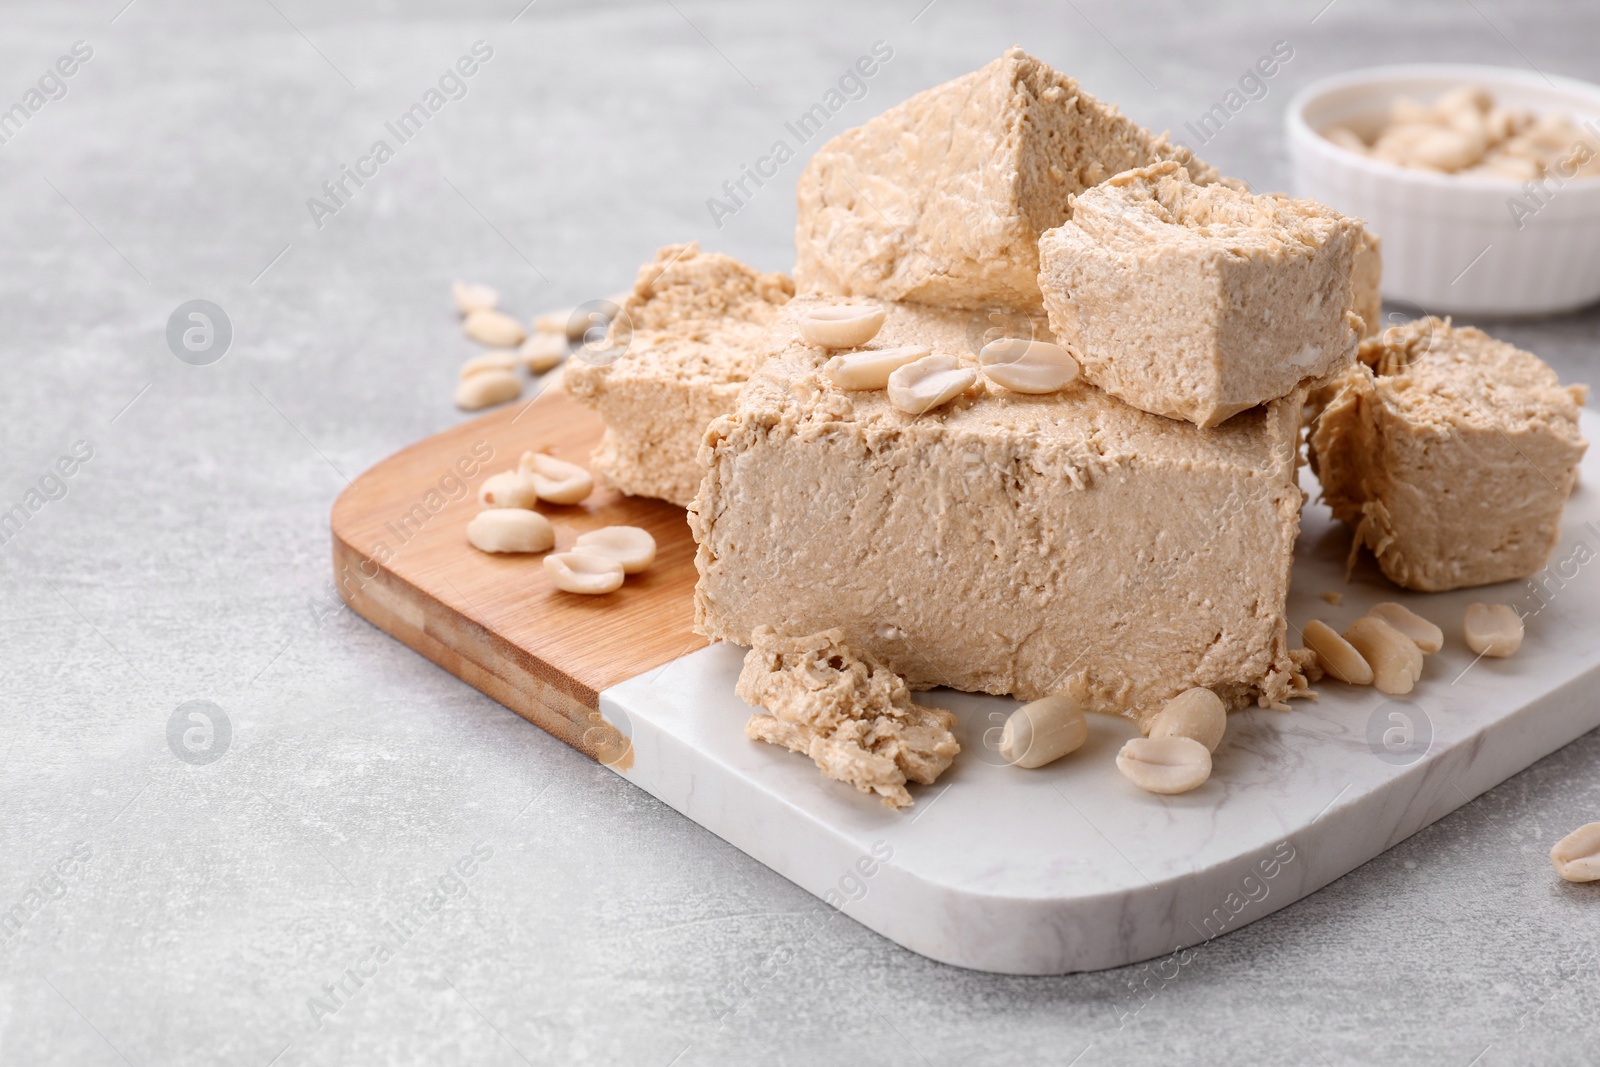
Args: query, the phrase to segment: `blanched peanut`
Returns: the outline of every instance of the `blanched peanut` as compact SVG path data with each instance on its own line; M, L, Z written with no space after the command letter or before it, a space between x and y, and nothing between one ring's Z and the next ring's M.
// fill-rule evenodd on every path
M1128 740L1116 757L1116 764L1122 775L1141 789L1158 794L1179 794L1196 788L1208 780L1212 767L1211 754L1201 742L1186 737L1142 738Z
M1344 633L1345 640L1356 649L1371 667L1376 688L1389 695L1402 695L1410 692L1422 672L1423 656L1419 647L1406 635L1382 619L1374 616L1367 616L1355 621Z
M1336 125L1323 130L1321 135L1339 146L1355 152L1364 154L1367 147L1364 141L1355 133L1347 127Z
M536 316L532 323L536 332L562 336L575 343L583 340L587 332L596 327L604 328L608 323L606 315L598 309L591 308L579 315L579 309L575 307Z
M567 357L569 351L567 341L563 335L548 333L536 333L527 338L519 350L519 355L531 373L542 374L552 369Z
M561 590L574 593L598 595L612 592L622 585L624 574L622 565L613 559L588 552L576 551L545 556L544 566L554 585Z
M518 363L517 357L509 351L497 350L484 353L466 360L460 368L459 377L463 380L475 374L485 371L494 370L515 373Z
M485 369L467 375L461 379L456 390L454 399L457 406L464 410L474 411L506 402L518 398L522 390L522 381L514 371L498 369Z
M831 349L845 349L858 348L868 343L877 335L885 320L883 308L873 305L829 305L810 309L801 314L798 323L802 336L812 344Z
M521 470L509 470L492 475L480 486L478 498L483 508L508 508L531 509L537 503L538 495L533 481Z
M515 318L493 309L478 309L467 314L463 322L463 329L468 338L493 348L514 348L522 343L525 337L525 330Z
M639 573L649 567L655 558L657 547L654 539L645 529L629 526L609 526L585 533L576 538L575 550L605 556L618 562L623 568L625 574Z
M1501 604L1473 603L1466 610L1464 620L1464 635L1469 648L1476 654L1494 657L1508 657L1519 649L1524 636L1524 625L1522 619L1509 605Z
M1214 753L1225 733L1227 717L1226 708L1221 700L1212 690L1198 687L1186 691L1169 701L1153 719L1148 734L1149 738L1185 737L1196 741L1205 746L1208 752Z
M548 551L555 546L555 536L552 526L544 516L532 510L521 508L492 508L479 512L468 524L466 530L468 542L481 551L492 553L536 553Z
M1023 705L1011 714L1003 727L998 747L999 754L1011 765L1029 769L1039 768L1080 748L1087 737L1087 720L1082 706L1066 695L1057 694Z
M579 503L593 491L593 478L582 466L558 459L546 453L530 451L523 453L518 468L532 481L539 498L556 504L569 505Z
M1318 666L1328 675L1339 681L1354 685L1371 685L1374 677L1372 668L1357 650L1334 630L1319 620L1310 620L1302 631L1304 646L1316 653Z
M984 375L997 384L1014 392L1040 394L1057 392L1079 377L1079 364L1062 346L1047 342L1022 338L1001 338L984 345L978 356Z
M1410 638L1424 654L1436 653L1442 648L1443 636L1442 629L1397 602L1384 602L1375 605L1369 610L1368 615L1380 618Z
M452 284L452 295L461 314L466 315L479 310L494 310L498 305L500 293L488 286L457 281Z
M892 372L931 353L929 346L909 345L885 349L852 352L831 357L824 366L824 371L834 384L845 390L880 390L886 387Z
M1594 822L1581 827L1557 843L1550 852L1552 865L1560 877L1570 882L1588 882L1600 880L1600 822Z
M891 372L887 385L887 390L891 405L908 414L919 415L932 410L954 399L977 382L976 371L963 367L953 355L928 355Z

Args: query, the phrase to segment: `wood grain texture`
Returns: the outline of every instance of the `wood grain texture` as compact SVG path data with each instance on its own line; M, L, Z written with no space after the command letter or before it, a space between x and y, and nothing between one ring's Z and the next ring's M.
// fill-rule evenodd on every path
M489 475L515 466L523 450L540 449L585 466L603 430L597 417L558 389L548 389L532 401L496 410L408 447L359 476L336 500L331 519L335 581L344 600L363 617L457 676L567 743L606 763L619 762L619 736L598 714L598 692L706 645L693 631L694 545L682 507L599 489L579 506L539 505L556 529L557 551L569 548L580 533L610 525L635 525L650 531L659 546L656 563L609 595L584 597L555 589L543 569L543 555L491 555L469 546L464 526L479 509L476 489Z

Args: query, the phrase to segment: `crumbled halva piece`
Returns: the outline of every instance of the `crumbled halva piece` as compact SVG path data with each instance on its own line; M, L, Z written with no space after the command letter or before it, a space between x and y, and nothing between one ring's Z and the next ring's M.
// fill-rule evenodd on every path
M883 391L846 392L823 372L828 353L804 341L794 320L822 296L798 296L767 334L773 353L747 385L734 414L711 424L702 457L708 472L689 516L697 548L696 631L747 646L761 626L800 635L838 627L847 643L904 677L913 690L941 686L1034 699L1065 691L1096 709L1143 719L1187 688L1212 687L1229 706L1278 705L1303 691L1306 655L1289 649L1284 611L1302 496L1294 477L1303 390L1209 430L1139 411L1080 381L1055 394L1027 396L982 383L935 411L914 416L895 409ZM874 348L921 344L976 368L989 321L984 313L889 303ZM1019 318L1010 328L1049 341L1046 324Z
M1389 329L1360 345L1358 362L1318 393L1320 412L1310 432L1310 458L1333 514L1353 528L1352 562L1363 547L1372 549L1384 574L1404 588L1441 591L1527 577L1543 566L1559 540L1562 509L1573 487L1586 443L1579 433L1578 410L1585 387L1562 388L1555 373L1536 356L1472 328L1456 328L1447 320L1427 318Z
M1284 396L1308 379L1321 378L1352 360L1362 323L1352 314L1352 271L1363 242L1363 224L1311 201L1253 194L1219 184L1195 185L1181 166L1169 162L1120 174L1074 198L1071 220L1040 238L1040 284L1052 329L1078 361L1086 379L1141 410L1212 427L1242 411Z
M568 361L563 380L571 395L597 410L607 428L590 464L606 483L630 495L660 498L683 506L693 499L701 477L696 455L705 427L713 418L731 411L739 391L756 366L757 341L793 293L793 283L786 275L760 272L724 254L700 252L696 242L662 247L653 262L643 265L607 340L607 363L587 362L582 354Z
M955 718L950 712L913 705L904 680L875 660L850 648L838 628L791 639L762 626L750 634L751 646L736 684L736 694L772 714L754 714L746 724L746 735L811 757L823 774L879 797L888 808L907 808L913 803L905 783L932 784L961 750L951 730Z
M1037 308L1039 304L1037 241L1040 234L1066 221L1070 197L1121 171L1169 159L1187 164L1196 181L1217 180L1216 173L1184 149L1150 133L1085 92L1070 78L1015 47L982 69L923 92L825 144L808 163L797 184L796 281L801 291L823 291L962 308Z

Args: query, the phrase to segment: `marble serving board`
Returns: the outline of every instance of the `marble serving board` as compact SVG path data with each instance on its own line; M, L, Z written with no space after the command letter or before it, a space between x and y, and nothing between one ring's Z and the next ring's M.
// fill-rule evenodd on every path
M861 923L915 952L958 966L1015 974L1054 974L1110 967L1166 955L1231 932L1317 890L1600 723L1600 566L1600 492L1600 457L1592 453L1566 512L1562 542L1538 580L1446 594L1410 594L1391 587L1367 560L1345 581L1349 535L1319 504L1305 506L1289 607L1292 625L1318 617L1341 629L1380 600L1399 600L1443 626L1447 641L1408 698L1324 682L1317 701L1297 701L1288 713L1256 708L1233 715L1209 782L1190 794L1168 798L1141 792L1117 774L1113 755L1137 729L1119 718L1091 716L1090 738L1080 751L1042 770L1005 767L992 745L1013 700L938 690L919 700L955 711L964 752L935 786L914 788L916 806L902 814L818 773L809 760L745 738L741 727L751 710L733 693L743 649L700 642L687 628L693 557L680 512L606 493L554 520L564 545L576 531L617 521L645 521L663 544L662 561L644 586L582 603L548 588L536 561L486 557L469 549L460 534L472 501L448 503L402 550L377 563L369 546L375 531L475 442L490 442L503 462L487 464L472 484L540 442L575 454L590 446L600 430L569 399L554 393L527 411L494 413L412 447L359 478L334 509L335 566L374 576L340 585L352 607L384 629ZM1473 657L1460 636L1462 613L1474 599L1510 602L1527 614L1524 648L1507 661ZM1585 413L1584 433L1595 440L1596 420Z

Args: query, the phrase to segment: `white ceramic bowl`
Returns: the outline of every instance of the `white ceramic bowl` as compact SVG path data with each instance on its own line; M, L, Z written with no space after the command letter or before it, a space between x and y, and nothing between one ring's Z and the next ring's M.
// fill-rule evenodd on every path
M1318 132L1332 125L1347 125L1370 141L1393 98L1404 94L1427 101L1462 83L1482 85L1501 103L1540 112L1560 112L1600 132L1600 85L1493 66L1428 64L1365 69L1317 81L1295 96L1288 108L1288 136L1297 193L1363 219L1382 239L1384 297L1411 303L1429 312L1525 315L1567 310L1600 300L1600 178L1549 179L1542 192L1510 179L1455 176L1399 167L1340 148Z

